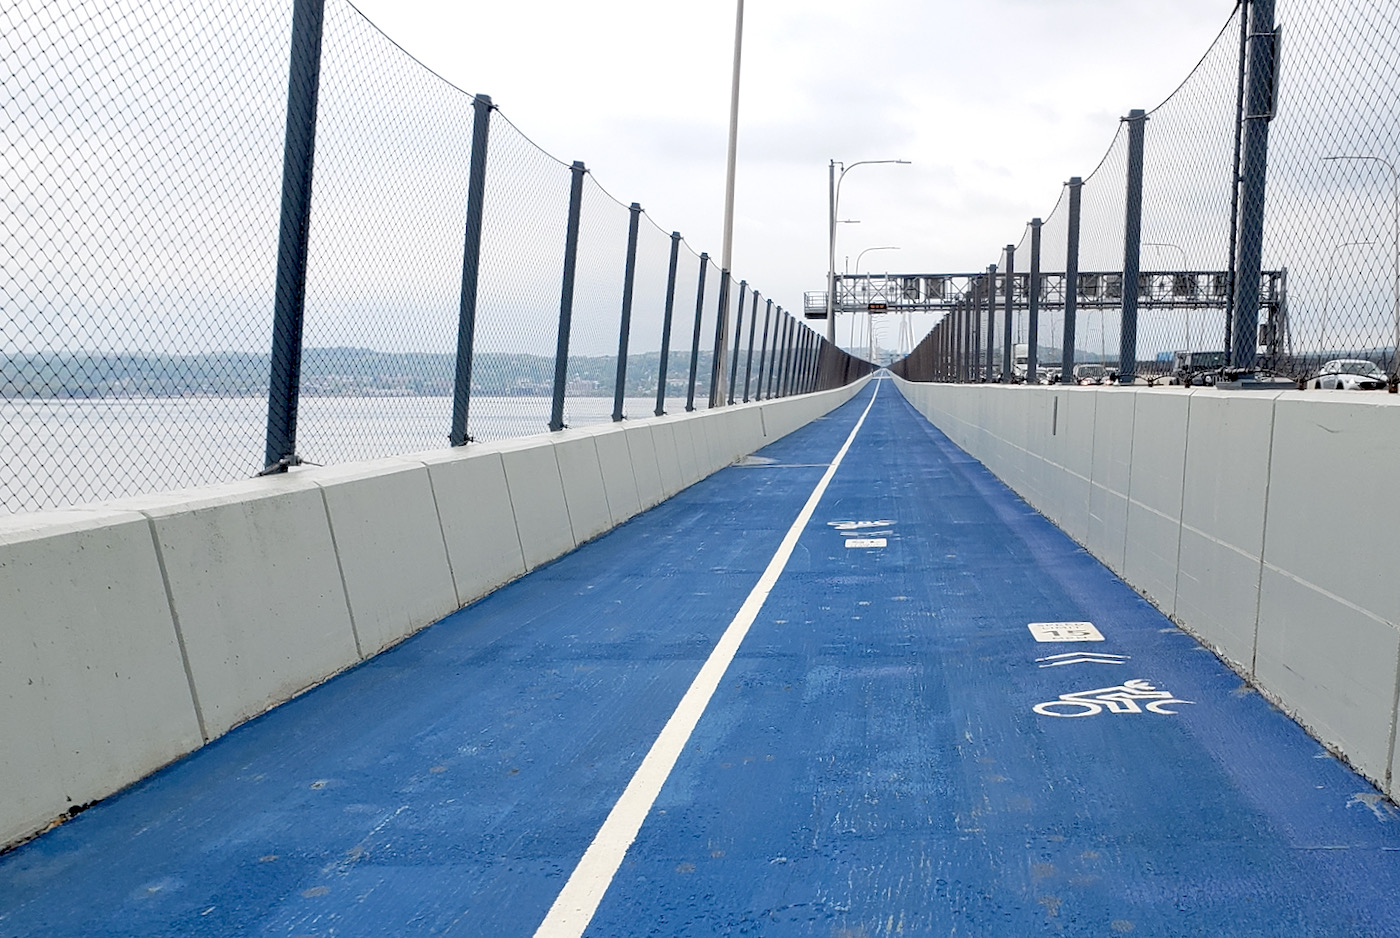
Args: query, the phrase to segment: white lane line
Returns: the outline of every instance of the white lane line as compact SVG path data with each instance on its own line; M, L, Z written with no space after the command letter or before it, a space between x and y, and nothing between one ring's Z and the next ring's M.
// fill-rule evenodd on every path
M753 622L778 580L827 487L859 432L878 394L878 382L870 402L792 524L770 562L693 681L535 933L535 938L581 938L657 797Z

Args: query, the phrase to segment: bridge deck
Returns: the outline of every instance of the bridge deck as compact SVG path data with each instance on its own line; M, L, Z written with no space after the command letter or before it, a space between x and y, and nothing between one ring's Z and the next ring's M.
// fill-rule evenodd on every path
M876 382L847 406L382 655L269 713L0 860L0 935L577 935L595 902L588 935L1346 935L1400 935L1400 816L1371 788L917 415L887 382ZM874 394L874 402L761 607L748 598ZM671 717L707 659L722 668L747 611L757 615L709 698L700 685L676 720ZM1027 623L1089 621L1102 642L1037 643ZM673 767L657 758L633 781L659 734L679 748ZM1035 707L1086 690L1083 701Z

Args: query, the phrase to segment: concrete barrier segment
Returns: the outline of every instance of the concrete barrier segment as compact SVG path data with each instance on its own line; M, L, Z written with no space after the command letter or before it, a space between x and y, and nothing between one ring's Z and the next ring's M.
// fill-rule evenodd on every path
M1131 485L1131 463L1134 440L1135 391L1125 388L1103 391L1096 407L1093 441L1093 469L1090 481L1089 525L1086 547L1115 572L1122 576L1127 534L1127 508Z
M385 459L314 469L306 473L322 489L346 593L362 656L367 658L423 628L459 605L427 466L405 459Z
M1184 494L1188 422L1191 390L1162 390L1134 395L1136 411L1133 424L1148 431L1135 434L1133 441L1123 576L1168 616L1175 614L1176 586L1181 536L1181 507Z
M570 429L553 434L556 456L575 544L581 544L609 530L613 524L594 436L586 429Z
M672 418L666 417L648 421L654 445L663 498L668 498L682 490L686 485L680 457L676 430Z
M296 472L162 495L129 499L112 505L141 510L152 523L176 622L183 641L206 735L211 739L360 660L361 653L351 619L322 492L309 473Z
M624 427L623 439L626 443L629 460L632 468L638 503L638 511L644 511L658 504L666 498L658 459L656 438L652 425L647 422L628 422ZM600 461L603 454L600 449Z
M582 428L582 432L592 436L610 515L610 527L622 524L642 510L636 471L624 423L613 423L599 426ZM651 457L654 472L654 452Z
M1193 392L1190 398L1181 518L1182 522L1175 613L1179 620L1246 674L1253 674L1259 606L1259 592L1276 392L1245 393L1204 389Z
M1400 410L1387 395L1284 392L1275 401L1268 479L1255 668L1261 683L1276 688L1305 721L1319 725L1324 741L1334 742L1368 777L1392 784L1400 637L1400 588L1391 533L1400 528L1400 496L1394 483Z
M501 452L488 443L415 454L414 458L426 466L434 496L441 533L456 591L456 609L466 605L525 573L527 568Z
M577 543L574 536L559 465L551 436L538 435L491 444L501 456L522 551L527 571L550 561L575 548Z
M676 446L678 462L681 475L681 489L685 488L704 478L707 473L703 462L708 462L708 446L694 414L687 414L669 418L666 425L670 430Z
M1397 666L1400 662L1400 636L1393 623L1373 616L1342 599L1266 565L1261 578L1258 643L1254 666L1254 680L1318 739L1339 751L1359 771L1385 789L1391 764Z
M0 753L0 850L39 831L55 819L111 794L204 743L148 520L138 512L89 507L0 517Z

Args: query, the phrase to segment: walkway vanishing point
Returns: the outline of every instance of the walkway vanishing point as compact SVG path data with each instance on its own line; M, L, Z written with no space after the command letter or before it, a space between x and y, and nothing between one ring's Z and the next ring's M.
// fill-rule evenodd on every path
M571 935L1400 936L1400 824L1389 802L922 418L887 380L876 380L847 405L382 654L245 725L0 859L0 936L303 935Z

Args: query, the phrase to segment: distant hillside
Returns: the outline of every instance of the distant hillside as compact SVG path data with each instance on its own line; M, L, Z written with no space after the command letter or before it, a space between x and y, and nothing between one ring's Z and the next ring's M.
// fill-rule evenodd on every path
M0 357L0 398L37 398L94 399L131 397L266 396L269 379L269 356L243 353L211 353L187 356L126 354L54 353ZM307 395L362 396L391 395L446 396L452 394L455 377L455 355L439 353L384 353L358 348L306 348L302 354L302 393ZM552 390L554 357L484 351L475 356L472 377L473 395L548 395ZM612 396L617 364L617 356L571 357L568 372L571 395ZM628 356L627 396L654 395L660 360L659 351ZM671 354L667 382L673 393L683 392L689 373L689 350ZM711 355L703 351L699 356L698 387L707 388Z

